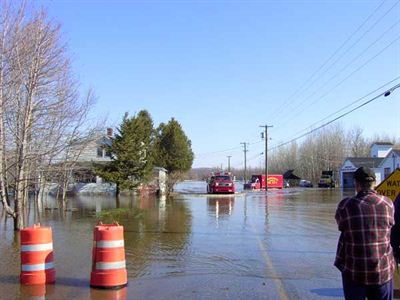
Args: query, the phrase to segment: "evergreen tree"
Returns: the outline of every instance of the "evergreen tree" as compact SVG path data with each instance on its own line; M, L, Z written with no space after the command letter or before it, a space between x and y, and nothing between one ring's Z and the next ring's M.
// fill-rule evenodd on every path
M154 152L154 161L156 166L164 167L168 172L168 180L167 184L168 192L172 191L173 186L177 181L181 180L184 173L190 170L193 162L194 156L191 146L191 142L187 137L184 132L181 125L173 117L167 124L161 123L157 130Z
M126 189L131 190L138 186L141 182L146 182L150 177L153 165L152 154L152 150L154 139L153 121L150 115L146 110L142 110L137 115L130 118L126 113L116 135L112 140L110 147L106 150L110 152L112 161L108 164L101 167L97 167L97 174L109 182L113 182L117 184L116 194L119 194L120 189Z

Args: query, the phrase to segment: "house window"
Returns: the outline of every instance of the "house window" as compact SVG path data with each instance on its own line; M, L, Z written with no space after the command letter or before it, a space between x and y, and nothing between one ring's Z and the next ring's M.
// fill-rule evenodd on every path
M98 147L97 150L97 157L103 157L103 151L102 147Z
M106 157L110 157L111 159L111 151L109 150L107 150L105 154Z
M384 178L386 178L390 175L391 171L391 169L389 168L384 168Z

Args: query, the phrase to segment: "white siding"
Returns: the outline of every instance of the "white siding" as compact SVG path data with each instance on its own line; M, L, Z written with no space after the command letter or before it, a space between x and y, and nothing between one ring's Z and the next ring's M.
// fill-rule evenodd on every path
M387 169L389 170L389 174L386 174L387 175L388 175L394 171L395 169L400 167L400 156L396 153L393 151L392 150L382 162L380 165L382 177L381 176L382 180L386 178L385 174L385 169ZM394 153L394 158L393 156Z
M382 180L381 170L380 168L377 168L373 169L375 174L376 180L376 185L380 184L380 183Z
M98 156L98 148L102 146L101 142L103 138L104 137L99 137L99 139L95 141L91 141L89 142L85 145L78 145L75 147L76 149L71 151L72 153L71 157L73 157L79 155L79 157L77 161L82 162L88 162L95 161L93 162L107 161L111 161L110 157L108 157L107 158L105 149L102 149L102 157Z
M393 146L391 145L382 145L374 144L371 146L371 150L370 155L372 157L387 157L385 156L389 153Z

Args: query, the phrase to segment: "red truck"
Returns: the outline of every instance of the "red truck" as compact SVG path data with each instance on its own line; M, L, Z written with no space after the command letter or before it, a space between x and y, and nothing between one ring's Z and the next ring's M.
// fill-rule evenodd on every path
M235 187L234 178L230 172L215 172L217 173L212 173L208 179L207 180L207 193L211 194L224 193L228 193L232 194L235 193Z
M250 178L249 182L244 184L244 189L259 190L263 190L266 188L266 184L268 184L268 188L273 188L282 189L283 187L283 176L278 174L269 174L268 176L268 180L266 180L266 176L265 174L262 174L258 175L252 175L251 180Z

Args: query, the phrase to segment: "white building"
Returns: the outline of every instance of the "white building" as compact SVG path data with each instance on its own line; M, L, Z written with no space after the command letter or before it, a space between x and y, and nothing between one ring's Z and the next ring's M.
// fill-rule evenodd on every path
M392 143L384 142L375 142L375 143L371 145L370 152L370 157L379 157L383 158L386 157L389 152L393 147L394 146Z
M73 146L71 150L70 157L74 160L78 162L107 162L111 161L111 154L107 151L107 147L111 145L112 134L112 129L108 127L106 134L99 132L97 133L87 141L77 143Z
M382 180L388 177L395 169L400 168L400 149L391 149L383 160L380 165L380 173Z
M400 167L400 149L393 149L394 144L390 143L383 143L379 142L375 143L371 146L370 157L349 157L345 159L340 170L340 186L344 188L354 188L354 184L353 175L357 168L362 167L367 167L371 168L374 172L376 177L376 183L379 184L383 180L396 169Z

